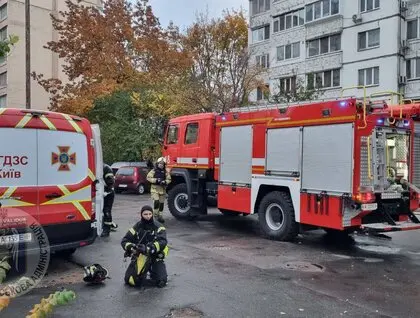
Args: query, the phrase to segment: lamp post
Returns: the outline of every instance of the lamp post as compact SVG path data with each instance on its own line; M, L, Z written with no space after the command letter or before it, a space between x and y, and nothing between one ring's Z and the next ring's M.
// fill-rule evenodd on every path
M30 0L25 0L25 36L26 58L26 109L30 109L31 107L31 80L30 76L31 70L31 55L30 48L31 50L30 41Z

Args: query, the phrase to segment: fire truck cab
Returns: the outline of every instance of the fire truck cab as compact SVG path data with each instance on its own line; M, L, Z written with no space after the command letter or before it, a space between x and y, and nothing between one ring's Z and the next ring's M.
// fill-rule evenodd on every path
M6 213L19 213L32 219L42 226L48 238L51 251L70 254L80 247L93 243L101 229L100 224L103 204L102 153L99 126L89 124L87 119L60 113L32 110L5 108L0 108L0 133L2 137L0 141L0 208ZM14 230L25 231L26 224L22 224Z
M171 214L180 219L186 219L207 213L207 196L217 195L217 207L223 214L232 216L258 214L260 228L266 237L279 240L291 240L302 230L320 228L330 231L348 232L355 230L365 230L377 232L420 229L420 222L413 211L419 209L420 195L420 104L410 101L392 106L383 101L378 102L366 99L347 98L334 100L303 103L292 105L274 105L258 107L244 107L220 114L200 114L175 118L170 121L166 130L163 153L171 170L173 181L168 190L168 204Z

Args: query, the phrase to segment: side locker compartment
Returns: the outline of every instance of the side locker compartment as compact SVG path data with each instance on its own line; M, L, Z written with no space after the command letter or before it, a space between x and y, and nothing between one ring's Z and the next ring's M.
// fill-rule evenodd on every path
M342 205L343 197L351 196L353 183L354 128L352 123L323 126L304 127L303 132L302 165L302 181L301 210L300 217L301 223L335 229L343 229L343 227L350 225L350 219L346 221L346 215L343 215L344 209Z
M411 183L416 187L420 189L420 122L415 122L414 127L413 151L412 177L412 181ZM420 193L413 193L414 200L411 200L411 202L410 209L415 211L416 209L420 208Z
M246 126L227 127L221 128L220 137L220 166L218 192L218 209L225 210L235 211L243 213L251 213L251 191L252 169L253 125Z

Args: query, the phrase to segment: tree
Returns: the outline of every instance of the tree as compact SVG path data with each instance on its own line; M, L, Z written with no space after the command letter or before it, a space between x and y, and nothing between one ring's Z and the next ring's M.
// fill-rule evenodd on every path
M71 113L82 115L88 112L94 104L95 99L109 95L116 91L123 90L130 91L140 87L155 91L161 89L160 97L169 90L166 86L176 83L190 63L189 55L180 47L179 34L175 28L162 29L147 0L138 0L134 5L129 0L107 0L102 11L92 6L86 6L66 0L67 12L60 12L58 16L51 16L54 29L59 32L59 40L48 42L44 47L56 53L65 61L64 72L68 79L67 84L55 78L47 79L41 74L33 73L32 75L45 90L51 94L51 109ZM165 98L155 100L156 104Z
M261 73L261 68L251 67L249 62L251 54L248 49L248 27L246 18L243 11L225 11L222 18L216 19L209 19L208 14L200 13L193 25L188 28L183 42L186 49L191 52L194 61L184 85L188 88L184 97L186 103L191 107L203 112L212 111L225 111L232 107L240 106L247 102L249 93L258 86L260 82L258 78Z
M303 101L308 101L320 98L323 94L323 91L321 91L319 86L314 87L313 83L313 74L309 74L308 76L312 81L306 85L304 79L300 77L290 78L290 89L285 90L280 79L277 84L274 88L275 93L269 96L269 102L276 103L287 103ZM288 82L285 86L289 86Z
M125 91L118 91L110 95L97 99L92 107L87 114L87 118L93 123L99 123L101 128L101 136L103 148L104 162L111 163L118 161L140 161L155 158L160 154L160 140L162 135L164 124L164 118L160 117L153 117L145 119L140 119L139 109L133 101L131 92Z
M10 53L12 47L18 42L19 38L18 36L14 35L9 35L9 38L5 40L0 41L0 58L4 58L5 57Z

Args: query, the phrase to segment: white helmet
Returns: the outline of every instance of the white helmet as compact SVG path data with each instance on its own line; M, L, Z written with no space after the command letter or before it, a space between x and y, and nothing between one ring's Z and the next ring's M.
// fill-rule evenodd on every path
M166 159L163 157L159 157L161 158L158 158L156 162L157 164L161 163L166 164Z

